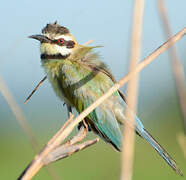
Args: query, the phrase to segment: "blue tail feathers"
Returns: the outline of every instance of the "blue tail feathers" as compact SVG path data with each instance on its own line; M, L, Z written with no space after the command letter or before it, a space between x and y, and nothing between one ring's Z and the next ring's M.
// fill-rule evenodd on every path
M145 130L141 133L140 134L146 141L147 139L147 141L159 154L168 164L176 173L182 176L183 176L183 174L179 168L177 167L176 163L172 158L160 144L149 134L147 130L143 129Z

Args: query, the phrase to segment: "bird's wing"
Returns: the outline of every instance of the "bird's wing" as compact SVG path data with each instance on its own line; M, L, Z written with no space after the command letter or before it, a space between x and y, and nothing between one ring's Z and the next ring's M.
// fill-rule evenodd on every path
M106 92L113 84L112 80L108 76L101 72L95 71L86 65L75 61L65 60L63 65L61 71L62 72L57 79L58 86L60 87L60 92L62 91L65 97L76 109L80 113L94 102ZM87 116L89 123L94 130L107 142L111 143L117 150L121 150L121 142L122 136L119 125L115 117L113 110L109 104L113 101L109 98ZM119 97L117 91L114 95Z
M117 134L114 134L117 132L118 126L115 119L119 122L123 123L124 119L127 123L131 123L125 119L125 113L124 109L128 107L126 103L125 102L125 98L123 94L119 91L117 92L116 92L101 105L97 108L95 110L93 114L92 112L91 118L94 119L96 125L100 132L106 134L107 137L112 140L116 145L118 142L121 150L121 136ZM178 167L175 162L162 146L152 137L144 127L140 119L131 111L129 112L135 117L136 121L136 132L148 142L158 153L167 163L168 165L180 175L183 175L181 171ZM102 73L107 76L106 80L110 79L114 84L116 82L113 76L107 67L102 62L98 61L96 61L97 59L94 60L87 63L92 70L95 70Z
M110 100L108 99L88 115L88 118L87 118L90 123L90 127L101 137L107 142L113 145L116 149L116 150L121 151L122 134L117 121L116 120L116 116L115 118L114 111L109 107ZM92 104L96 99L93 98L95 97L91 95L91 93L90 92L85 102L84 103L83 101L85 108Z
M107 75L113 82L114 83L116 83L117 82L112 74L107 68L101 67L97 66L99 67L95 67L97 70L98 71L103 73ZM124 94L119 90L118 91L118 92L122 99L126 102L126 98Z
M81 63L84 63L90 67L88 68L90 68L94 71L102 72L103 73L109 77L112 81L114 83L116 83L117 82L109 69L106 64L99 60L99 54L94 52L93 53L91 52L94 48L98 48L103 46L94 46L90 47L82 46L81 47L77 52L80 53L78 54L79 57L79 55L80 54L80 56L82 56L77 58L81 59ZM126 102L126 98L124 94L119 90L118 91L118 92L122 99Z

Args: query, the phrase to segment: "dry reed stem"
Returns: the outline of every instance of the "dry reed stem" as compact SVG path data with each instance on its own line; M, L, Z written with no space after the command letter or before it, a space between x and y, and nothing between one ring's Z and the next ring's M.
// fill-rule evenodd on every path
M88 132L88 126L84 121L84 125L82 125L80 129L76 135L74 137L63 144L55 148L52 152L48 154L46 158L44 159L45 165L58 160L64 158L68 157L79 151L84 149L94 144L99 140L98 138L93 140L87 141L81 144L76 144L82 141L86 136Z
M112 86L105 94L98 99L82 112L72 121L69 124L64 130L64 131L59 134L59 133L56 134L51 143L51 144L55 144L55 146L57 146L70 134L77 124L83 120L87 115L97 107L105 100L121 87L135 75L138 73L162 53L179 40L186 34L186 28L183 28L183 29L158 48L140 63L137 65L136 69L131 72L130 72L119 81ZM26 170L23 177L20 179L24 180L28 180L32 178L40 169L43 166L42 161L42 157L46 157L48 153L52 152L52 147L45 147L45 150L43 150L37 155L36 155L34 159Z
M25 104L29 101L32 96L42 84L47 78L47 76L45 76L37 85L34 89L29 95L26 99L24 103Z
M32 178L41 167L45 164L44 161L44 160L50 152L62 143L62 142L66 137L62 140L58 138L61 135L59 134L63 134L64 131L68 126L73 119L74 115L70 113L70 117L60 129L49 141L45 146L41 152L37 155L36 155L34 159L27 167L23 172L18 179L19 180L28 180Z
M93 145L99 141L99 138L98 138L91 140L83 142L84 143L78 144L67 146L64 147L63 145L59 147L58 147L51 152L45 159L45 161L44 159L45 165L52 163L70 156L74 154L75 153L79 152L79 151L84 149L92 145Z
M180 133L177 135L177 139L180 146L183 152L185 159L186 157L186 137L184 133Z
M122 155L121 179L122 180L131 180L132 178L133 166L134 143L135 137L134 125L135 127L135 117L127 107L126 112L126 120L130 122L129 126L128 123L124 123L123 138L123 143L122 141L123 146ZM133 24L132 30L131 49L130 70L131 71L133 71L136 67L140 58L141 42L142 30L143 20L144 4L144 0L136 0L134 5ZM136 112L137 104L138 84L138 75L134 75L131 79L128 84L127 91L127 102L128 106L132 109L135 114Z
M22 111L17 104L14 98L11 94L6 84L0 75L0 91L9 105L20 126L21 126L25 133L28 137L33 147L36 151L39 149L39 144L38 144L34 135L34 134L29 126L26 122L26 119L22 112Z
M67 146L76 144L80 142L87 136L88 132L88 127L87 123L85 128L83 125L82 125L80 129L79 129L77 134L72 138L65 143L60 146L66 147Z
M186 133L186 93L184 76L184 72L183 67L180 60L175 46L172 46L169 51L170 58L171 62L172 71L175 78L175 81L177 93L179 103L183 119L184 129L185 135ZM164 29L164 35L165 33L166 38L170 38L172 34L169 21L167 14L166 5L164 0L158 0L158 7L159 11L162 21Z
M18 105L17 104L14 98L10 92L9 89L4 81L0 75L0 91L5 99L9 105L13 113L16 118L16 119L31 143L32 146L36 153L37 152L38 152L40 148L39 144L36 139L36 138L29 125L27 124L26 119L22 111ZM46 169L48 173L53 179L58 180L59 178L50 167L46 167L48 168Z
M171 62L172 71L175 78L175 81L178 99L182 116L183 120L184 133L186 134L186 93L185 84L183 67L178 56L175 46L172 46L169 51L170 58ZM163 23L164 29L164 33L167 39L168 38L172 35L170 34L172 34L169 21L167 14L166 5L164 0L158 0L158 9ZM180 133L177 137L178 142L184 154L185 159L186 157L186 137L184 134Z

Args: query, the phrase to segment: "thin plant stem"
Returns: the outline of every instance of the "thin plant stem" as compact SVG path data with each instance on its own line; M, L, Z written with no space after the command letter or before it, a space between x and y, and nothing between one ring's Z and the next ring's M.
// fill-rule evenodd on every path
M134 128L135 124L135 117L127 107L126 112L126 120L131 122L130 123L130 127L128 123L124 123L123 138L123 143L122 141L123 146L122 157L121 180L131 180L132 178L133 166L134 146L135 134ZM135 3L134 8L133 23L132 32L131 49L130 70L131 71L135 70L136 67L140 58L141 41L142 31L143 18L144 6L144 0L136 0ZM137 74L129 81L127 89L127 102L128 106L132 109L135 114L136 112L137 105L138 85L138 74Z
M36 153L37 152L38 152L40 148L40 146L32 130L27 122L25 117L22 111L18 105L17 104L14 98L9 90L9 89L1 76L0 77L0 91L7 102L13 113L16 119L31 143L32 146ZM47 172L54 180L58 180L60 179L56 173L50 168L52 167L47 167Z
M184 72L183 67L180 60L175 46L172 46L168 52L169 52L169 54L171 62L172 72L174 76L176 88L178 99L182 116L183 120L184 133L186 134L186 92L185 85ZM165 36L167 39L171 37L172 34L169 21L167 14L166 5L164 0L158 0L158 8L159 12L162 22Z
M37 85L34 89L29 95L26 99L24 103L25 104L29 101L32 96L42 84L47 78L47 76L45 76Z
M162 53L165 51L183 37L186 33L186 28L184 28L174 36L168 40L168 41L163 44L153 52L140 63L136 66L135 70L134 70L130 72L120 80L111 87L104 95L99 98L82 112L72 121L69 124L61 133L57 132L55 136L56 137L49 141L50 145L50 146L46 145L44 149L37 155L35 157L28 167L26 169L20 179L24 180L28 180L30 179L42 168L43 164L42 159L46 158L47 155L52 151L54 147L59 146L65 139L73 130L77 125L80 122L91 112L102 103L116 91L143 69Z
M38 144L34 134L31 129L29 125L27 124L26 119L22 111L18 105L17 104L15 100L1 76L0 77L0 91L9 105L20 126L21 126L25 133L28 137L34 149L37 150L39 149L39 144Z
M177 135L177 139L180 146L184 154L185 159L186 157L186 115L186 92L185 85L184 72L183 67L180 60L175 46L172 46L169 51L169 52L171 63L172 70L174 77L176 88L178 99L179 104L183 121L183 125L184 133L180 133ZM158 8L159 12L162 22L164 29L164 33L167 39L168 38L172 35L170 34L172 34L168 17L166 7L165 1L163 0L158 0ZM184 134L185 132L185 136Z

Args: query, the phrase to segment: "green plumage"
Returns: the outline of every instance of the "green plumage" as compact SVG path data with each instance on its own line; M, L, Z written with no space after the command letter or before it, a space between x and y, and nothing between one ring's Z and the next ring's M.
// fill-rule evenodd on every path
M92 51L95 47L87 47L79 45L67 28L59 25L55 22L54 24L48 24L42 31L43 35L33 35L29 37L41 41L41 54L42 64L45 69L48 78L52 85L55 92L68 106L75 107L78 112L80 113L89 106L111 88L115 82L115 80L105 64L100 61L98 55ZM123 124L124 121L130 125L130 121L127 121L125 117L125 108L128 108L125 102L125 98L119 90L118 90L98 107L88 115L85 119L90 129L96 133L106 141L114 146L116 150L120 151L121 149L122 135L118 123ZM135 129L137 134L146 140L158 153L167 163L171 168L181 175L182 173L175 162L165 150L147 131L138 117L131 111L130 111L136 120Z
M81 112L90 105L97 99L103 95L113 84L114 79L104 63L100 62L97 54L92 52L93 47L89 47L79 46L69 57L63 60L62 59L42 60L42 64L45 69L49 79L57 95L69 105L76 108L79 113ZM117 150L121 150L121 139L122 137L120 129L113 110L114 102L118 103L118 98L120 98L119 93L117 92L87 116L86 120L92 130L98 134L107 142L111 143Z

